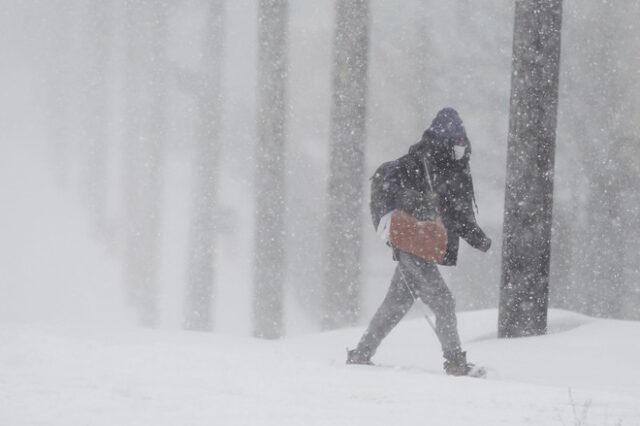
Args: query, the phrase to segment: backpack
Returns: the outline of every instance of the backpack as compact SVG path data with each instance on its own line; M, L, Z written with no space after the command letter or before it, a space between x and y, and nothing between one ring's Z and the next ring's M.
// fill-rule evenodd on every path
M397 159L381 164L370 179L371 185L370 212L374 227L377 230L380 221L383 216L397 208L396 197L402 187L402 174L404 169L402 163Z

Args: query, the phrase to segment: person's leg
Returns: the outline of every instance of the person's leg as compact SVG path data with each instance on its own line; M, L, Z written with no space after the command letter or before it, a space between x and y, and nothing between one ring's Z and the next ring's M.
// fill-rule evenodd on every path
M413 298L402 280L402 263L398 263L388 291L382 303L371 320L367 329L361 338L355 350L349 352L349 358L347 362L353 361L353 363L366 363L375 353L378 347L382 341L406 314L413 304Z
M419 298L434 312L436 320L436 332L444 354L460 352L461 345L457 327L457 320L455 310L455 300L452 294L434 263L428 262L418 257L404 253L400 253L400 259L405 266L404 271L409 281L414 284L414 296Z
M414 296L419 297L434 313L436 317L436 333L440 342L445 360L444 365L445 372L450 375L483 375L480 369L474 373L475 365L467 362L466 353L462 351L461 344L457 328L457 320L455 310L455 300L434 263L427 262L417 257L406 254L401 254L402 257L406 257L403 262L407 270L414 278L415 287L412 287Z

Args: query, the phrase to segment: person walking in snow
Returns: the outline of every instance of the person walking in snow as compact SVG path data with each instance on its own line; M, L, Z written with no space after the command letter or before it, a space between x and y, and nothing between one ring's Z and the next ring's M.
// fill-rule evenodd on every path
M396 171L384 184L394 209L400 209L423 221L438 207L447 233L447 250L441 265L456 266L460 236L473 247L484 252L489 250L491 242L476 222L474 211L475 198L469 164L471 152L471 146L461 119L453 108L445 108L438 112L419 142L412 146L407 154L392 162ZM407 313L418 297L435 313L435 330L443 351L445 373L452 375L473 375L474 365L467 362L466 353L462 349L457 327L454 298L442 277L435 263L395 248L393 252L394 258L398 263L387 293L356 348L348 351L347 364L372 364L371 359L382 341ZM376 200L372 199L372 212L379 234L384 234L384 230L388 225L389 211L376 211Z

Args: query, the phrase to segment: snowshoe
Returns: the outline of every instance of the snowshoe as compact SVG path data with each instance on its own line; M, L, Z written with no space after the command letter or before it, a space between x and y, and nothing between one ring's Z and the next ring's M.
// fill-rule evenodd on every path
M454 376L467 376L480 378L485 377L487 373L485 367L477 366L475 364L467 362L466 357L466 352L458 351L456 352L444 354L445 361L443 365L446 374Z
M347 357L346 364L363 365L368 365L372 366L374 365L370 358L369 354L363 352L356 349L351 350L347 349Z

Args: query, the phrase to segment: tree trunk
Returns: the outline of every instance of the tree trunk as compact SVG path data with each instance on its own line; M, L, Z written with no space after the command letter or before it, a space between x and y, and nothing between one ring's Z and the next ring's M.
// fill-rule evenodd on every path
M139 313L140 323L145 326L155 326L158 320L157 303L157 269L159 245L161 174L161 155L164 137L165 105L164 57L163 53L165 26L165 8L161 4L134 2L128 5L128 48L127 92L129 97L127 103L127 146L125 162L125 195L126 221L125 277L131 301Z
M46 50L47 64L48 70L46 84L48 90L48 108L47 117L49 129L49 148L52 162L54 167L56 183L62 186L67 186L71 180L72 158L71 130L73 113L71 105L71 94L73 85L75 81L72 71L75 64L75 56L72 48L74 35L72 29L75 16L69 9L65 9L56 20L43 46ZM62 1L51 2L47 2L51 11L61 11Z
M551 236L554 163L561 37L562 0L518 0L516 4L514 31L511 96L503 238L503 255L498 333L500 337L514 337L545 334L547 327L548 290Z
M258 67L258 143L256 155L256 175L255 188L256 194L255 251L253 309L253 334L257 337L272 339L281 337L283 330L284 278L284 153L286 115L287 33L288 4L286 0L259 0L258 35L259 44Z
M106 2L88 3L84 1L83 10L87 13L88 22L84 27L85 36L83 49L88 60L85 74L83 96L85 107L82 112L84 116L82 141L86 160L84 162L84 198L88 206L95 236L105 239L107 232L107 175L109 131L108 106L109 97L108 93L108 73L111 65L109 57L110 49L112 14L111 3Z
M215 281L214 258L216 241L215 234L216 187L219 161L219 139L221 106L221 85L223 50L224 14L224 0L208 1L208 17L205 29L206 33L204 50L202 80L198 89L199 129L196 143L194 192L190 228L190 237L188 270L187 307L185 315L185 328L193 330L211 330L213 326L213 298Z
M587 224L590 238L589 245L590 249L587 267L590 272L590 285L584 288L588 302L586 313L593 316L609 318L622 318L623 305L625 294L624 271L626 240L623 228L622 194L624 190L622 183L623 174L625 170L626 160L617 155L620 151L615 145L616 141L609 142L613 144L607 156L611 161L601 170L601 175L595 179L589 189L588 220Z
M427 126L429 107L433 107L429 103L431 92L432 94L434 80L431 78L434 72L433 55L433 49L429 35L429 25L430 17L428 13L429 5L425 2L419 2L416 14L415 19L412 23L418 36L418 42L415 50L410 57L414 63L416 79L414 88L412 87L414 111L418 120L418 130L424 130Z
M328 211L324 268L323 308L323 329L329 329L356 324L359 312L360 274L364 169L365 160L367 71L369 40L369 0L338 0L336 7L336 24L334 40L333 89L333 106L332 110L330 171L328 194Z

